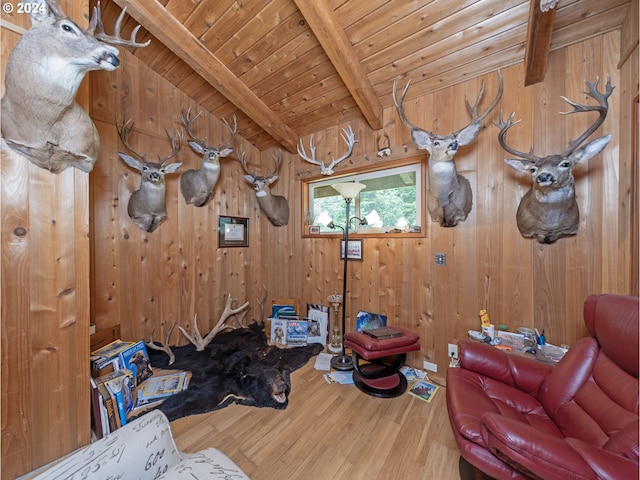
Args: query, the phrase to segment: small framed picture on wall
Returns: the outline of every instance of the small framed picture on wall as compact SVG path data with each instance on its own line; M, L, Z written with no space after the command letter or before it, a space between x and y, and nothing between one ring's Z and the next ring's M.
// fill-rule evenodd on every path
M363 261L363 242L361 238L356 240L349 240L348 245L347 259L351 260L356 260ZM341 239L341 254L340 258L344 260L345 252L345 241Z
M248 218L238 217L218 216L219 227L218 236L218 248L235 247L248 247L249 245Z

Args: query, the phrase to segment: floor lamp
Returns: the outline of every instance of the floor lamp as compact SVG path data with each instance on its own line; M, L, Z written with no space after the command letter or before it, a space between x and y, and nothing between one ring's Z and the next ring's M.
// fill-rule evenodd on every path
M346 205L346 222L344 230L344 257L343 286L342 325L342 349L341 354L333 357L331 361L331 366L336 370L344 371L353 370L354 366L351 357L347 356L345 352L344 339L346 324L347 294L348 251L349 225L350 221L349 214L350 206L351 202L360 191L365 188L364 184L353 182L332 184L332 187L344 198Z

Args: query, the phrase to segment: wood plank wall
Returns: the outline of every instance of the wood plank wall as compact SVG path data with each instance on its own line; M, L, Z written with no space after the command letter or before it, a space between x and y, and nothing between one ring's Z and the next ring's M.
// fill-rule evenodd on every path
M88 174L69 168L58 176L33 165L25 158L5 148L3 143L0 168L1 280L1 359L2 453L1 478L14 478L88 443L90 434L89 368L87 362L89 351L89 227ZM6 62L19 35L2 28L2 95ZM82 18L88 10L87 1L77 2L62 2L62 8L73 18ZM30 27L26 15L16 15L8 19L3 14L3 19L25 28ZM77 98L82 105L87 105L88 85L85 81Z
M260 250L260 239L264 228L257 216L257 204L253 187L243 180L239 163L235 158L223 159L214 198L203 208L187 205L179 190L179 175L188 168L200 168L201 156L190 149L185 138L178 158L183 164L176 174L165 176L168 219L153 233L142 232L127 216L127 205L131 194L140 184L140 173L126 166L117 155L118 151L129 153L119 140L114 121L125 115L135 123L129 139L130 145L149 159L165 156L171 150L164 128L171 132L181 126L179 120L181 107L192 108L192 117L201 110L183 94L130 54L125 53L122 67L111 73L101 72L93 74L91 112L103 142L99 159L91 177L93 210L92 227L93 276L92 307L97 329L102 330L120 324L122 337L128 339L149 339L153 329L155 340L164 340L162 322L169 327L175 322L191 332L194 315L198 314L198 327L203 334L213 327L224 309L225 295L232 294L236 306L250 299L253 310L250 316L257 316L258 299L265 297L261 278L253 272ZM249 218L249 248L218 248L218 215ZM230 134L223 122L204 112L192 126L193 132L213 145L228 141ZM235 147L246 151L249 167L261 173L260 154L253 146L236 138ZM171 343L186 343L176 327Z
M519 176L502 161L505 156L497 141L497 129L487 121L476 142L456 155L457 169L471 181L475 206L467 220L451 230L427 222L425 239L364 239L364 261L350 264L351 305L348 309L349 328L353 328L356 311L362 309L387 314L390 323L415 329L421 336L422 351L411 356L409 361L421 366L423 359L437 364L441 375L448 364L446 343L458 343L467 338L468 329L478 329L478 310L486 307L494 324L507 324L512 330L520 326L543 328L549 342L571 344L586 333L582 321L582 306L587 294L600 292L631 293L628 262L617 260L625 256L630 218L629 212L617 215L621 206L630 200L626 186L629 164L619 162L620 77L617 68L620 32L612 32L552 53L544 82L524 89L522 63L502 70L506 90L498 107L522 120L509 134L509 144L526 152L531 145L539 155L562 151L570 138L575 138L594 121L586 115L563 116L557 113L570 109L560 98L561 94L578 101L585 101L583 80L605 79L608 74L616 88L611 98L608 118L596 135L613 134L613 138L603 154L574 170L581 219L579 235L546 246L520 236L514 219L519 200L530 187L529 177ZM483 78L487 83L487 97L497 90L495 73L406 102L407 117L425 129L443 133L459 129L467 123L463 97L475 98ZM337 258L338 240L304 238L296 255L304 260L297 278L302 287L302 298L321 302L333 288L340 288L341 266ZM355 148L353 166L368 164L376 150L375 135L361 123L352 125L360 141ZM411 144L409 133L392 109L385 109L385 129L394 147ZM314 135L318 152L339 148L339 126ZM446 267L435 267L434 253L445 252L448 261ZM298 163L297 179L311 175L305 165Z
M243 182L237 162L225 160L213 202L201 209L186 205L178 191L178 175L169 180L168 198L169 218L154 234L141 233L126 216L126 202L131 191L137 187L138 177L117 159L118 142L113 125L114 116L128 110L138 125L133 144L164 149L163 128L173 125L184 97L127 54L123 67L112 74L99 73L92 77L92 112L105 142L94 178L94 275L93 304L99 329L121 322L123 335L137 340L164 322L190 327L195 312L204 331L218 317L227 291L240 301L251 301L251 318L259 317L258 301L267 289L269 298L296 297L302 302L326 302L326 296L341 287L342 265L338 255L338 239L302 238L301 179L316 175L299 157L285 153L279 180L272 190L289 198L292 214L288 227L274 227L258 212L252 190ZM375 238L364 240L364 261L350 263L348 328L352 328L357 309L387 314L389 323L413 328L421 334L423 348L409 359L419 367L424 359L438 364L441 375L448 364L446 344L464 341L470 328L478 328L478 309L487 308L494 323L544 329L550 342L570 344L585 333L581 318L584 299L593 292L627 292L628 284L619 279L629 276L617 259L623 254L618 232L629 219L618 216L620 197L619 143L620 87L611 96L609 114L598 134L613 133L612 141L602 155L575 170L581 222L579 235L544 246L520 236L514 220L519 200L530 187L529 178L519 176L504 163L495 128L487 121L476 142L457 154L458 169L471 181L475 203L469 218L456 228L446 229L427 221L425 239ZM499 106L508 114L514 109L522 122L510 131L509 143L524 151L533 145L539 155L563 150L570 138L575 138L594 121L586 115L560 116L568 108L559 95L585 102L583 80L610 75L613 85L619 86L619 32L613 32L552 53L545 82L524 89L522 64L503 69L505 92ZM440 133L456 130L468 122L463 97L475 98L483 78L487 83L487 97L497 92L496 73L408 101L406 114L417 124ZM251 227L250 248L217 249L216 218L218 214L249 217ZM364 122L353 122L359 140L348 168L375 162L377 132L370 131ZM412 144L408 130L399 122L394 108L384 109L385 129L394 148ZM339 133L344 124L315 134L318 155L334 154L341 149ZM271 151L262 152L260 164L249 146L255 168L268 170ZM198 166L200 159L189 150L180 154L185 168ZM209 138L219 138L223 129L214 117L204 117L215 124ZM446 252L447 266L435 267L434 253Z

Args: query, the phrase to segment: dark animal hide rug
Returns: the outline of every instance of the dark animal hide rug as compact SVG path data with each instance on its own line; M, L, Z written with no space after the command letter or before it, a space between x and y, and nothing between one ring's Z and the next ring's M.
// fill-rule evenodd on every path
M257 407L286 408L291 387L289 373L303 366L323 349L323 345L315 344L285 349L268 345L263 324L254 324L246 328L240 328L218 334L203 351L198 352L193 344L172 348L175 355L175 363L168 365L168 356L162 352L149 350L150 359L153 367L191 371L192 375L188 389L168 398L157 408L165 413L170 421L186 416L205 413L225 407L232 403Z

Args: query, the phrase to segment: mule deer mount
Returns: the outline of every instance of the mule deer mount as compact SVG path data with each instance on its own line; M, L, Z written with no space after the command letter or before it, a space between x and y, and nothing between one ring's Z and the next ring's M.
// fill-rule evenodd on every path
M519 121L513 122L514 111L504 123L501 111L499 121L494 123L500 130L498 137L499 142L503 150L521 159L505 159L506 163L516 171L529 173L533 181L532 188L522 197L517 210L516 219L518 228L523 237L536 239L540 243L549 244L554 242L559 238L576 234L579 226L579 211L575 196L574 178L571 170L575 165L585 162L601 153L611 139L611 135L606 135L591 141L584 146L579 147L590 135L594 133L605 120L608 110L608 99L614 89L608 77L605 94L598 91L599 78L593 83L585 81L589 92L581 92L597 101L598 105L590 106L577 103L565 97L560 97L574 108L570 111L561 114L596 111L600 114L593 124L577 139L569 142L568 147L562 153L543 156L534 155L532 148L528 153L519 151L507 145L506 140L507 131Z
M297 150L299 156L304 160L315 165L320 166L321 175L332 175L334 172L334 167L339 163L347 158L352 154L354 145L359 141L355 139L355 135L350 125L347 129L342 129L343 133L340 135L347 146L347 152L336 160L332 155L332 161L328 166L322 161L316 161L316 148L313 143L313 135L311 135L309 145L310 156L306 153L301 137Z
M405 115L405 97L410 85L410 80L405 86L398 101L397 94L397 81L393 86L393 98L396 109L400 118L405 125L410 128L413 141L417 148L426 150L429 154L428 171L428 194L427 205L432 221L439 223L442 227L453 227L466 219L472 207L472 193L469 181L463 176L457 173L454 157L460 147L470 144L477 136L481 128L483 120L496 106L500 100L503 92L503 80L499 71L498 78L499 88L496 97L483 113L478 114L478 108L485 91L485 84L482 80L480 91L473 108L465 97L466 106L472 118L470 123L462 129L447 135L439 135L422 129L409 122Z
M237 123L235 114L233 118L234 123L232 128L227 121L223 120L231 134L231 139L217 146L208 145L207 140L199 138L192 132L192 124L200 117L201 112L191 119L190 114L190 107L185 114L182 108L180 119L190 138L188 143L193 151L202 155L202 162L199 170L191 169L184 171L180 178L180 186L182 194L187 204L192 204L198 207L204 206L211 198L220 174L220 159L229 156L233 151L232 145L237 131Z
M122 11L116 22L113 37L104 33L99 2L94 9L87 29L82 29L61 10L58 0L45 0L46 4L39 2L43 8L38 8L35 1L31 15L32 26L16 44L7 62L5 83L6 89L1 102L2 116L1 132L7 146L25 156L34 164L57 174L69 167L75 167L84 172L90 172L98 156L100 144L98 133L90 117L74 99L85 73L94 70L112 71L119 66L119 51L109 44L136 47L146 47L151 42L139 43L135 40L140 25L134 29L129 40L124 40L119 36L126 8Z
M289 218L289 205L287 199L282 196L272 194L270 190L271 185L278 179L277 173L281 164L282 154L279 149L277 154L273 155L275 166L275 171L262 176L258 176L253 172L248 169L247 163L245 157L245 152L240 153L239 160L245 173L243 177L248 183L253 185L260 208L267 216L273 225L278 226L283 226L288 224Z
M158 157L160 162L155 163L147 161L145 155L139 153L130 146L128 141L129 135L134 126L131 120L123 120L121 124L116 123L118 134L123 144L136 158L118 151L119 157L130 167L140 171L142 176L139 188L131 194L128 204L128 215L139 228L149 233L154 231L167 217L166 206L166 197L165 175L176 172L183 163L172 163L165 166L165 162L177 155L181 146L181 137L177 131L172 137L167 131L166 133L172 148L172 152L163 158Z

